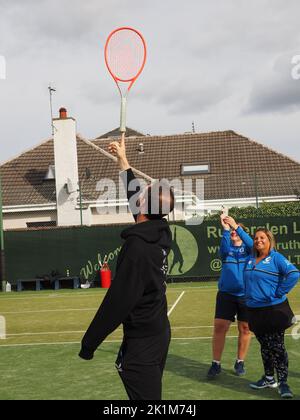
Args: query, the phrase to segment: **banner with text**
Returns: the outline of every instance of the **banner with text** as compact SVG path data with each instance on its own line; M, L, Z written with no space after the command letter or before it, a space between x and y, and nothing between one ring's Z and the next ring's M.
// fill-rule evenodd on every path
M14 284L19 279L24 279L50 276L55 273L62 276L80 276L82 280L99 280L99 263L106 259L113 273L123 242L119 235L127 226L99 226L20 231L5 231L6 267L6 279ZM222 233L222 228L217 220L212 222L205 222L198 226L187 226L183 223L170 224L173 239L171 251L169 257L169 276L198 278L203 277L218 277L222 266L219 254L219 250ZM278 251L284 254L294 264L300 269L300 218L288 217L282 218L254 219L240 220L247 228L249 234L253 236L257 227L267 227L275 235Z

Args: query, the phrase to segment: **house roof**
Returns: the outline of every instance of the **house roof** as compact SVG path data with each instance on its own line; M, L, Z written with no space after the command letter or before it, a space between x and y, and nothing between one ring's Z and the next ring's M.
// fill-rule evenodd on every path
M275 196L288 196L299 195L300 183L300 164L286 156L232 131L189 134L167 136L149 136L126 139L127 156L132 165L153 178L166 178L170 180L177 178L183 180L189 178L195 179L200 178L204 179L204 192L205 200L220 200L228 198L238 198L255 197L257 188L258 195L262 197ZM201 175L185 177L181 176L181 164L210 164L210 173ZM106 150L110 139L96 139L93 143ZM139 143L143 143L144 154L138 153Z
M50 165L54 165L54 148L53 139L49 139L40 145L22 154L16 158L0 166L0 173L2 182L3 206L29 205L56 204L55 180L44 180ZM84 201L93 201L98 199L101 193L95 188L98 181L105 177L113 180L118 186L119 176L119 172L116 163L116 158L101 148L78 135L77 136L78 169L81 182L82 197ZM136 176L144 178L146 182L151 181L149 177L134 169Z
M47 172L50 164L54 164L54 155L53 140L50 139L32 149L9 161L0 166L0 170L2 185L3 206L7 206L37 204L56 203L55 185L55 181L51 181L43 182L43 179Z
M115 129L104 134L96 138L99 139L115 137L120 137L121 135L120 129L118 128ZM135 137L140 137L145 135L129 127L126 128L125 137L130 137L134 136Z
M148 181L152 178L182 179L204 178L205 200L220 200L228 198L238 198L255 197L256 184L259 197L274 196L286 196L299 195L300 177L300 163L270 149L233 131L187 134L168 136L149 136L127 137L126 142L128 160L132 166L140 171L135 173ZM54 164L54 151L53 140L49 139L36 147L5 163L0 168L2 180L3 204L6 206L55 203L55 180L43 181L49 166ZM77 135L77 141L79 176L82 181L82 194L85 201L95 201L101 193L96 190L96 185L99 180L105 178L111 179L118 184L119 173L115 158L106 151L111 138L96 139L90 142ZM181 164L210 164L210 173L201 175L185 177L181 176ZM144 154L139 151L139 143L143 143Z

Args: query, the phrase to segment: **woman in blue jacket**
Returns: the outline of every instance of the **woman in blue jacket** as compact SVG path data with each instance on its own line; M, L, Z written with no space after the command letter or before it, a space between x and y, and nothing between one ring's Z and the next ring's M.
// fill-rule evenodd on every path
M244 275L246 291L246 300L249 316L249 324L250 330L254 332L261 346L261 352L265 373L262 379L249 385L254 389L271 388L278 388L280 394L282 398L292 398L293 395L287 383L288 373L288 355L285 348L284 339L285 330L292 325L294 316L290 307L286 296L296 284L299 279L299 270L286 259L285 257L275 250L275 240L273 234L268 230L263 228L256 231L254 239L254 254L247 262ZM274 377L275 370L277 374L279 387Z
M233 218L221 216L221 223L223 227L223 234L220 249L220 255L222 259L222 269L219 284L219 290L217 295L213 339L213 361L207 375L208 379L212 379L221 373L221 359L225 344L226 335L232 322L237 318L239 334L237 358L234 367L235 372L238 376L245 374L244 360L247 354L251 338L251 334L248 327L248 317L245 299L244 278L243 279L245 265L247 257L251 254L253 246L253 240L244 230L242 224L237 224Z

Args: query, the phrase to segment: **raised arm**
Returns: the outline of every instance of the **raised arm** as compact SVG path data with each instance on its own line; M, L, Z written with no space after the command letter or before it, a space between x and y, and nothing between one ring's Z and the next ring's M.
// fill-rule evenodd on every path
M131 168L128 162L126 154L125 137L125 133L122 133L122 136L120 142L116 141L110 143L108 147L110 153L114 154L117 158L119 167L121 171L125 171Z
M120 176L124 184L126 191L130 209L136 222L137 219L136 208L132 208L131 203L131 199L135 194L141 190L141 187L135 176L127 159L126 153L125 138L125 133L122 133L121 141L119 142L115 141L109 144L108 148L110 153L111 153L117 157L119 167L121 172ZM137 180L136 181L135 189L133 191L129 189L129 185L133 180Z
M238 235L246 246L248 250L249 253L251 253L253 246L253 240L250 235L247 234L242 227L237 224L233 217L227 216L224 219L224 220L231 228L235 230Z
M230 227L224 220L224 216L220 216L222 217L220 218L223 229L223 235L221 240L220 249L220 256L223 258L225 258L228 254L230 251L231 242L230 241Z

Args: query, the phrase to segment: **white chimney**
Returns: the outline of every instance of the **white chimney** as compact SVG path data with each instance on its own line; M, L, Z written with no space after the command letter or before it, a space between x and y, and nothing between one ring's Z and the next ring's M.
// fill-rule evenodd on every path
M60 226L80 225L80 212L77 207L78 189L78 168L77 153L76 130L76 120L67 116L67 112L65 108L61 108L59 111L61 117L53 119L54 133L54 146L55 168L56 195L57 205L57 225ZM74 186L74 188L70 189L70 185Z

